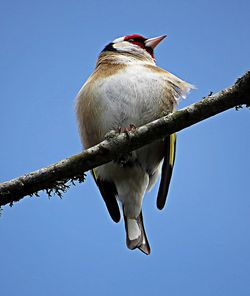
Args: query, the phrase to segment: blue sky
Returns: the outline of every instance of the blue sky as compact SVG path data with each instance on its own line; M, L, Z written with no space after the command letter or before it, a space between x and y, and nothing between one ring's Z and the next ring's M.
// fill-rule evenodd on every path
M115 224L111 220L96 187L89 174L85 183L70 189L61 200L55 196L49 200L43 193L39 198L27 198L10 208L5 206L0 221L1 244L0 263L1 294L6 296L25 295L124 295L141 293L145 295L159 294L176 295L250 295L250 198L249 194L250 138L250 110L244 109L239 111L231 110L178 133L177 159L167 205L163 212L157 210L155 204L157 186L145 198L143 207L146 227L153 253L148 257L138 251L129 251L125 245L124 223ZM211 91L216 92L230 85L249 68L250 34L249 1L126 1L64 1L10 1L2 0L0 4L0 69L1 93L0 124L1 141L0 156L0 181L4 181L58 161L81 150L74 113L74 99L81 86L93 70L98 54L107 43L120 36L137 33L150 37L167 34L168 38L159 46L156 55L158 65L193 84L198 88L179 107L183 107L199 100Z

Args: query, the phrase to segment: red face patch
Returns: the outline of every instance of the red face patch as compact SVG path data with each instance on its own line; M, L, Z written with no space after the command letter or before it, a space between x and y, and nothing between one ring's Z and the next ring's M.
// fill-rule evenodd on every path
M129 35L124 38L124 41L127 41L140 47L144 49L154 58L153 49L149 47L146 47L145 45L145 41L148 40L144 37L138 34L131 34L133 35Z
M145 48L145 40L147 39L142 36L138 34L131 34L133 35L129 35L124 38L124 41L128 41L129 42L137 45L143 48Z
M133 35L129 35L124 38L125 41L128 41L130 39L139 39L145 41L146 39L146 38L138 34L131 34Z

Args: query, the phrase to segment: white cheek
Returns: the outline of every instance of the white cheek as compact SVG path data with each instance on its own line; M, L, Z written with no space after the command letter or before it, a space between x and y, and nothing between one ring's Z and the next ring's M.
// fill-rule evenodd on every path
M119 43L124 41L124 37L120 37L116 39L112 42L115 43Z
M121 42L114 43L113 45L114 49L117 49L119 51L130 51L132 47L133 48L134 46L130 43L125 41L121 41Z

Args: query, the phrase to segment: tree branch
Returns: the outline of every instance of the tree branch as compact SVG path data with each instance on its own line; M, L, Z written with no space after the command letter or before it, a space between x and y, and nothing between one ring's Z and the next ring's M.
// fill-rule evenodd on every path
M0 184L0 206L8 204L12 205L15 202L28 195L38 195L38 191L45 190L49 196L53 193L60 195L68 189L69 185L68 180L74 183L75 179L81 182L84 180L84 172L85 172L110 161L117 158L121 154L130 152L165 136L179 131L203 120L234 107L238 107L242 105L250 106L250 70L245 75L238 79L234 85L213 95L212 94L198 102L138 128L133 132L129 132L129 137L123 133L118 135L110 135L101 143L78 154L65 159L46 167Z

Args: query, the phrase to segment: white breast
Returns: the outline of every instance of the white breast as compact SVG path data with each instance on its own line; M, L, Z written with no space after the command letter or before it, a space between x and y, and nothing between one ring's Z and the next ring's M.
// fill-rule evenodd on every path
M164 95L164 88L165 82L158 73L153 73L139 64L134 66L128 67L123 71L97 82L95 86L95 92L96 103L101 105L102 114L99 120L103 123L103 127L106 131L120 127L124 128L129 126L129 124L133 124L136 126L140 126L161 116L162 108L162 98Z

